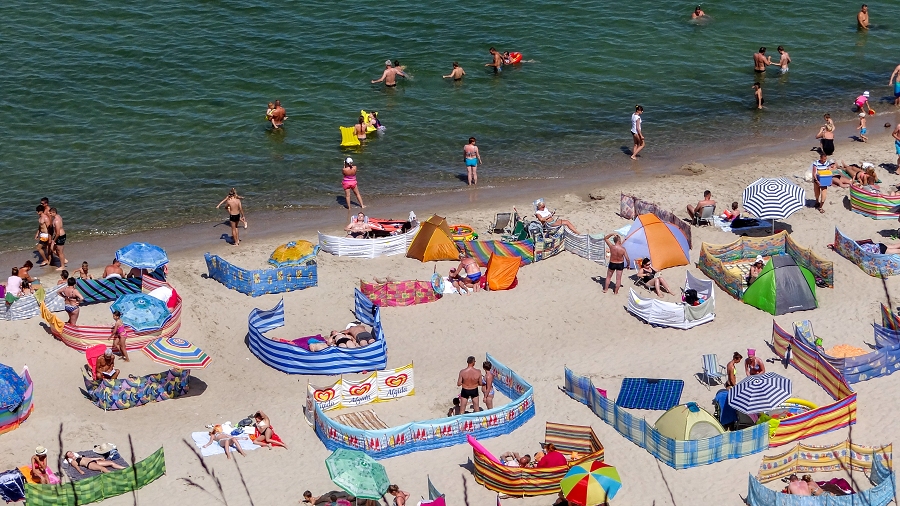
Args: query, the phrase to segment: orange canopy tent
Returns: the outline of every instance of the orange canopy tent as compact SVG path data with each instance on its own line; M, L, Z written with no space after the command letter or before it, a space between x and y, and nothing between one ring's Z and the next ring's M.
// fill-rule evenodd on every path
M514 287L517 283L516 278L521 262L521 258L514 256L499 256L492 253L487 266L486 274L485 274L487 286L489 290L506 290Z
M420 225L420 229L410 245L406 257L418 259L423 262L446 260L459 260L459 251L451 237L452 233L450 228L445 219L436 215L433 216Z
M635 261L640 258L650 258L652 264L655 269L660 270L670 267L688 264L690 249L686 237L675 225L662 222L654 214L642 214L637 217L626 235L623 244L632 263L632 267L636 269Z

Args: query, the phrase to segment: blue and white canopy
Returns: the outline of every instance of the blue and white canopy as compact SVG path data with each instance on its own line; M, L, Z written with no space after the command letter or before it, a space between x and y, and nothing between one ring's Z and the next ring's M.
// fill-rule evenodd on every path
M783 177L781 178L761 178L748 186L743 193L743 208L752 215L760 219L785 219L805 206L805 190L793 182Z
M737 383L728 393L728 404L738 411L748 414L755 414L776 408L791 397L792 383L790 379L772 372L766 372L762 374L747 377Z

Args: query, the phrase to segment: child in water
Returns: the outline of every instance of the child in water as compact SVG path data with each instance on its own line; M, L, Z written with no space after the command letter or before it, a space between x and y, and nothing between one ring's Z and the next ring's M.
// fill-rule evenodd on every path
M859 112L859 124L857 129L860 133L859 137L862 142L867 142L868 140L867 135L866 137L867 132L866 123L866 112Z
M267 107L266 116L266 120L267 122L271 121L273 115L275 110L274 104L270 102Z

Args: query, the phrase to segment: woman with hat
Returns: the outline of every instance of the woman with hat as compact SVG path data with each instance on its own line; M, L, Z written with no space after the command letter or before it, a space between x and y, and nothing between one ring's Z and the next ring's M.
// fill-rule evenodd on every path
M357 179L356 177L358 168L353 163L352 158L348 157L344 161L344 165L342 169L342 173L343 177L342 182L342 186L345 192L345 196L347 208L350 209L351 203L350 197L351 195L351 189L354 192L361 208L365 208L363 201L358 189Z
M757 279L763 268L765 264L765 262L762 256L758 255L756 258L754 263L750 266L750 270L746 280L748 287Z
M747 377L765 373L765 366L762 360L755 355L755 349L747 349L748 356L745 361L745 373Z
M31 459L31 475L34 481L40 484L48 484L50 483L47 471L47 449L41 445L35 448L35 453Z

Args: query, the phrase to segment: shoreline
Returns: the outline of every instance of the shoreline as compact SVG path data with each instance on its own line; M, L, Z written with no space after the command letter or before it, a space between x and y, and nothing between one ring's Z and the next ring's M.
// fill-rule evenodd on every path
M375 217L395 219L404 218L412 210L422 221L434 213L450 217L473 207L506 208L541 197L548 201L560 200L566 195L573 194L588 202L589 191L600 189L609 197L622 192L631 184L648 177L661 178L682 174L684 166L690 164L704 164L705 177L717 176L750 160L764 160L774 165L788 156L801 154L819 143L805 126L796 129L779 144L762 143L754 137L743 137L735 150L724 144L699 145L660 162L657 157L631 162L623 152L621 159L569 169L565 175L552 176L544 179L530 177L495 185L488 184L474 188L463 186L457 189L427 194L362 196L369 202L365 212ZM222 222L208 221L108 235L92 235L67 242L66 254L71 268L75 262L87 261L92 265L105 265L106 257L133 240L161 245L171 255L213 249L224 243L222 234L230 235L230 229L224 218ZM252 241L290 240L304 238L316 244L316 232L341 235L343 227L360 208L354 205L350 210L335 207L249 211L251 227L247 230L241 229L242 236ZM842 160L841 152L864 144L850 140L855 130L856 121L836 123L836 160ZM29 248L0 251L0 264L20 265ZM892 129L881 128L870 128L869 146L888 138ZM900 120L900 110L876 116L879 124L885 121L895 124ZM489 175L481 181L490 181L489 169L484 172Z

